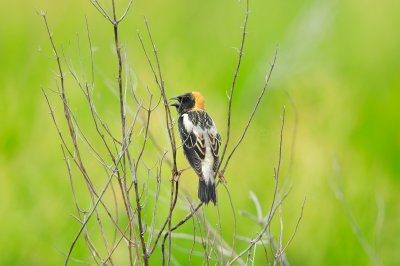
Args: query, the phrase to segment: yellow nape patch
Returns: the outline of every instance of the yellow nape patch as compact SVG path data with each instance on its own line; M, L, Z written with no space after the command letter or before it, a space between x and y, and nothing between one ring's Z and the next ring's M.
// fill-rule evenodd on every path
M198 109L205 110L205 100L203 96L198 92L192 92L192 94L195 100L195 107L193 108Z

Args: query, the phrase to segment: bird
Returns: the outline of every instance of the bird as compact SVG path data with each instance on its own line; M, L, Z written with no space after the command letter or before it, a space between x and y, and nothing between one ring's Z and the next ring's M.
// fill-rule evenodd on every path
M218 154L221 143L221 137L212 119L205 110L205 99L199 92L193 91L171 98L171 100L177 100L170 106L175 106L178 114L178 128L181 140L183 152L190 165L199 177L198 194L199 200L207 205L211 200L215 206L217 202L215 186L215 177L219 162Z

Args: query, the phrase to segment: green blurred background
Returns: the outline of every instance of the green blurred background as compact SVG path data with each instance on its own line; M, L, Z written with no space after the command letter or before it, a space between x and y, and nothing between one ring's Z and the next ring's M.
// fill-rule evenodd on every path
M399 201L400 175L400 83L399 74L400 68L399 1L335 1L331 0L281 1L252 0L245 51L233 107L233 142L238 138L263 83L266 71L278 45L278 60L268 91L245 141L234 158L226 176L236 210L255 211L248 192L255 191L265 211L269 208L273 190L273 168L277 161L282 107L286 105L286 124L284 138L282 176L290 175L291 191L283 206L283 217L285 222L284 241L289 241L300 212L303 199L307 197L304 214L296 236L287 250L288 261L293 265L374 265L356 235L349 219L348 210L378 263L385 265L400 265L400 206ZM115 84L116 68L111 27L95 10L89 1L1 1L0 32L0 126L0 265L60 265L78 227L71 215L75 209L61 147L40 87L55 89L56 66L42 19L36 14L36 10L46 10L57 46L62 46L79 67L76 45L77 33L82 40L82 62L87 71L88 60L85 24L85 15L88 20L95 49L96 77L96 99L99 110L116 128L119 120L117 102L112 88ZM159 50L168 95L172 96L191 90L199 90L206 96L208 110L225 138L226 96L233 76L244 16L244 2L230 1L143 1L137 0L121 28L121 40L140 87L149 86L156 90L136 33L140 32L145 36L143 16L147 17ZM90 122L86 104L78 88L70 91L74 110L83 125ZM258 231L257 226L237 214L239 234L251 237ZM221 189L220 201L221 217L233 217L225 194ZM195 198L197 181L191 175L181 181ZM346 198L346 207L342 205L331 187L339 184ZM298 119L292 170L290 166L292 138L296 123L296 109ZM84 245L79 245L75 255L82 260L89 257ZM224 233L229 234L232 224L226 218ZM185 265L188 261L183 254L176 259ZM215 210L209 207L206 212L215 218ZM179 154L179 162L182 167L187 164ZM121 8L126 2L116 1ZM53 94L50 100L58 102ZM190 227L182 229L190 233ZM110 10L108 1L104 6Z

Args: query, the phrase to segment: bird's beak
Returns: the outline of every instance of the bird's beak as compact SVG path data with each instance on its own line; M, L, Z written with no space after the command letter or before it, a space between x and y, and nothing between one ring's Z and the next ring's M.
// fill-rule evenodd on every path
M179 102L175 102L168 105L171 106L175 106L177 109L180 105L180 103Z
M170 100L174 100L178 101L176 102L168 104L171 106L175 106L177 109L180 105L180 97L178 96L176 97L170 98Z

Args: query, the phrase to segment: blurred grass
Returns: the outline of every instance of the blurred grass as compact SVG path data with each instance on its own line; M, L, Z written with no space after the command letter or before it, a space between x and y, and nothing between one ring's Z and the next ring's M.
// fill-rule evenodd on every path
M307 196L305 211L298 233L287 252L291 265L367 265L371 263L354 234L342 208L329 185L330 178L335 175L332 164L337 159L341 166L344 192L358 225L384 265L398 265L400 242L396 236L400 235L400 211L398 203L400 164L400 133L398 103L399 98L400 38L396 25L400 24L398 13L400 2L392 0L378 2L350 1L297 1L289 3L255 0L250 2L249 33L233 111L235 128L233 138L238 137L255 100L266 68L272 60L275 46L279 45L278 64L268 93L243 145L235 156L227 176L236 210L253 208L248 191L254 191L266 209L271 199L273 167L277 159L281 109L284 104L287 108L287 121L285 132L283 175L288 171L291 135L294 124L294 111L285 91L289 92L296 105L299 118L292 175L293 189L284 205L285 241L289 239L300 211L303 198ZM85 14L88 19L95 48L97 98L101 114L111 121L117 114L116 101L109 87L115 82L116 69L113 62L111 28L95 11L88 1L24 1L0 2L0 8L6 12L1 16L0 115L0 213L2 218L0 232L0 265L51 265L60 263L78 227L70 215L75 209L57 135L52 124L40 87L55 87L55 66L43 24L35 9L46 9L56 44L71 48L71 57L76 58L76 32L85 48ZM143 15L147 16L157 43L169 96L194 89L202 91L206 97L208 109L223 134L226 102L225 92L229 89L236 58L234 47L238 47L245 6L235 1L159 1L137 1L126 23L122 24L122 40L127 49L128 57L141 85L150 83L152 79L136 36L137 29L144 35ZM80 119L85 123L85 105L76 89L71 95ZM240 235L252 236L257 228L241 218L237 221ZM377 199L383 201L384 220L380 230L376 231ZM197 182L191 174L182 181L195 196ZM221 201L221 214L231 215L229 205ZM77 249L76 257L87 257L85 248ZM225 220L224 234L230 232L230 223ZM215 217L212 208L207 208L208 216ZM88 55L83 52L83 60L88 63ZM181 156L179 165L186 165ZM187 260L178 258L183 264Z

